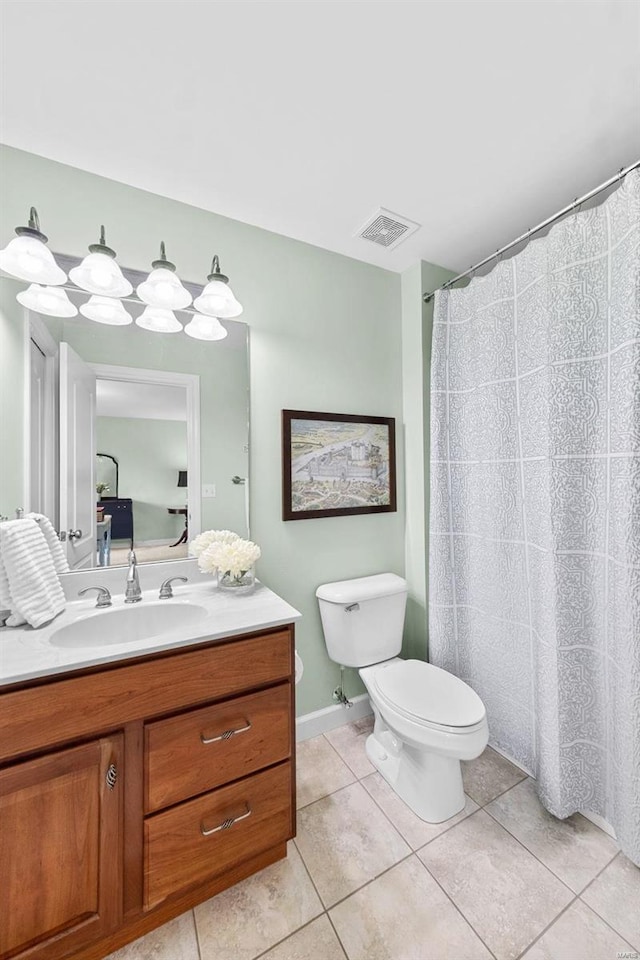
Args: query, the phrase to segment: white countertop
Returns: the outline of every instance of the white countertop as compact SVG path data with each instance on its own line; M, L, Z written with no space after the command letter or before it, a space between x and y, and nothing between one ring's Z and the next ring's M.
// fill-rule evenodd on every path
M91 637L90 620L125 606L123 594L113 595L113 605L103 610L95 609L95 595L79 601L68 602L65 611L46 626L36 629L30 627L0 628L0 687L42 677L52 676L92 666L112 663L157 652L186 647L203 642L271 628L290 623L300 618L301 614L264 585L257 583L253 592L241 595L219 589L210 581L184 585L174 584L175 600L192 603L206 608L207 614L195 623L180 627L147 639L118 643L109 642L93 646L71 647L57 646L53 635L59 628L87 617L87 638ZM158 603L158 592L155 588L144 591L140 607L146 602ZM170 605L174 602L170 599L159 603Z

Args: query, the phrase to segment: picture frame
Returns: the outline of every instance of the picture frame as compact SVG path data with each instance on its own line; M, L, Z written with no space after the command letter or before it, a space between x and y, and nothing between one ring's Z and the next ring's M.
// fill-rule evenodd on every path
M283 521L390 512L397 512L395 425L395 418L284 409L282 415Z

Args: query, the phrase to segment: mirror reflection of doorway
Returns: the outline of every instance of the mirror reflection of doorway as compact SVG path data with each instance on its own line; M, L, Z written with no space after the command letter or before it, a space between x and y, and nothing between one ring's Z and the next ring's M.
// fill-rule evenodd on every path
M117 565L127 563L130 548L134 547L139 563L187 557L187 539L184 535L187 511L186 466L188 458L187 399L185 387L168 384L101 378L98 371L96 410L97 463L96 480L98 529L98 564ZM185 478L185 486L180 485L181 475Z

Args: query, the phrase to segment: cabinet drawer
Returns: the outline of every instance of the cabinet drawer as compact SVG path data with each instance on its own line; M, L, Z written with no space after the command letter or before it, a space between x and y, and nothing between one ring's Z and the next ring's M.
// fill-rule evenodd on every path
M290 626L255 636L243 637L168 655L103 670L91 675L65 679L0 695L0 761L35 750L41 750L49 745L94 734L97 727L104 730L130 722L193 707L283 680L291 676L293 665L293 634Z
M239 863L292 837L292 775L290 762L280 765L160 813L148 817L145 822L145 853L144 888L145 908L149 909L169 896L224 872Z
M291 746L291 686L287 683L264 691L189 712L176 717L147 724L145 730L146 769L145 806L147 812L153 812L247 775L289 757Z

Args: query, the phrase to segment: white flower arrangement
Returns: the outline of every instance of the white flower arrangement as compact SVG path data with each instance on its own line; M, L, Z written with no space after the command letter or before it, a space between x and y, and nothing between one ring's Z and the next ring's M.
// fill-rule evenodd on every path
M189 551L190 555L197 558L212 544L216 542L230 543L241 539L239 535L229 530L209 530L201 533L192 540L189 545Z
M236 579L240 578L249 571L261 556L261 548L251 541L236 538L235 540L213 540L208 547L201 552L198 558L198 566L202 572L213 573L217 571L223 575L228 575Z

